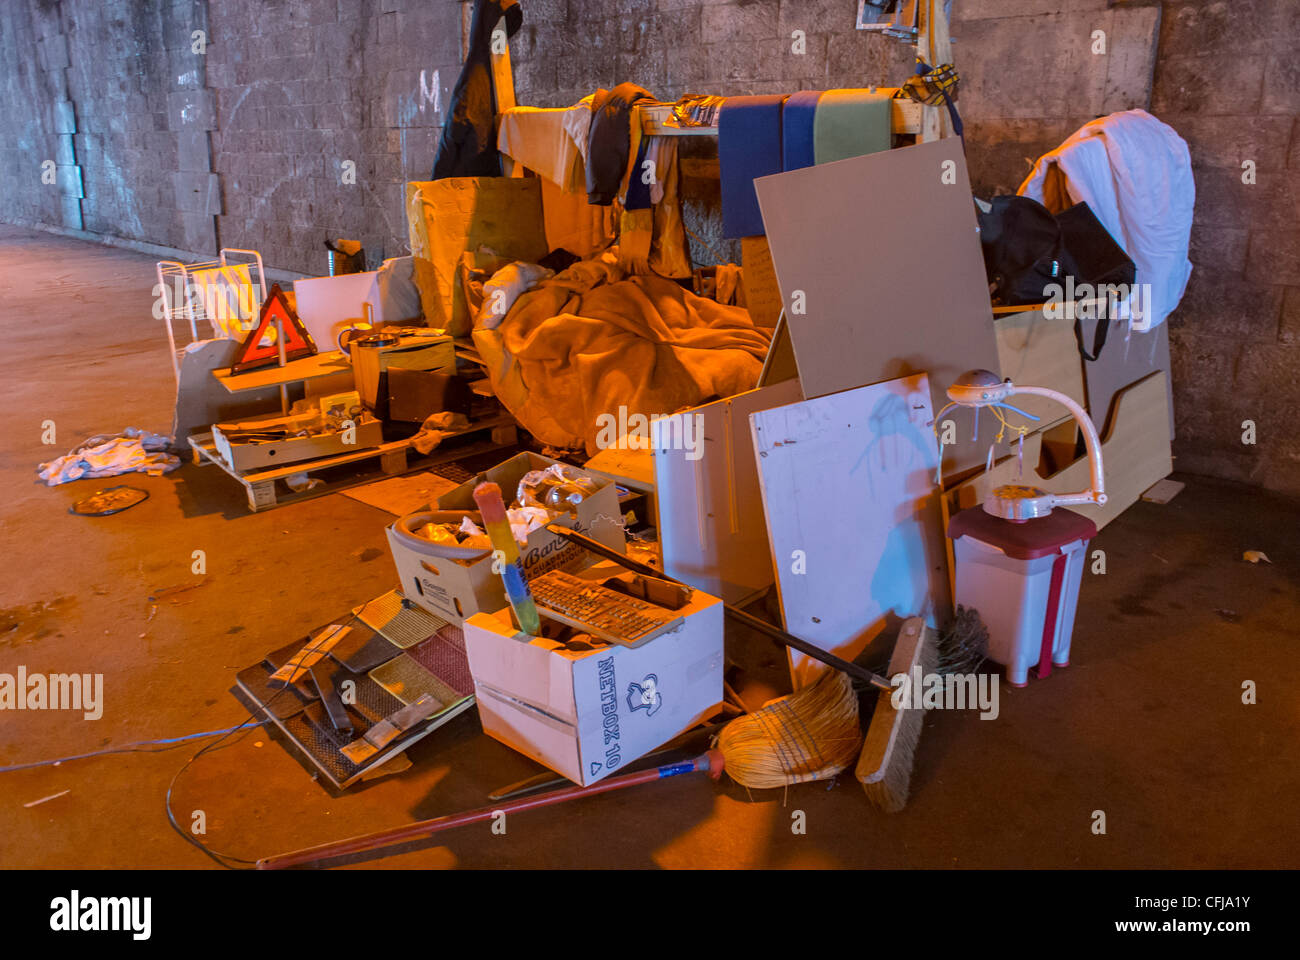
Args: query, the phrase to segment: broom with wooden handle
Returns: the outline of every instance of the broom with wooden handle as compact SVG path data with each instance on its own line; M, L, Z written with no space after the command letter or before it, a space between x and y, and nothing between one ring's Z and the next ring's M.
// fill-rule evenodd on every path
M735 754L738 743L754 742L747 760L733 755L727 757L728 771L740 783L755 787L767 787L833 776L852 762L837 763L849 746L856 752L858 724L857 700L836 688L837 679L823 677L816 683L731 723L727 729L738 728L730 737L725 730L719 744L727 743ZM894 688L887 679L724 603L727 617L878 689L878 701L858 763L857 774L869 799L881 809L893 813L905 806L924 714L922 709L894 710L890 701ZM937 636L917 617L904 623L889 664L889 675L908 674L919 664L923 672L933 672L938 659ZM549 523L545 529L633 572L681 584L662 571L628 557L567 527Z
M925 711L921 706L894 708L891 692L880 691L856 769L856 775L870 801L882 811L893 813L901 811L907 803L915 755L919 742ZM939 656L935 631L928 628L919 616L904 621L889 664L889 676L910 675L918 665L925 676L937 671Z

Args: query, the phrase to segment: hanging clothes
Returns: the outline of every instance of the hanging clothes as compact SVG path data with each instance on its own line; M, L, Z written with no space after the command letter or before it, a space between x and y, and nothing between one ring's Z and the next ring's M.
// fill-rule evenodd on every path
M639 146L640 131L631 131L630 126L631 106L639 101L655 99L650 92L632 83L622 83L611 91L599 90L593 100L587 152L586 185L589 204L610 205L625 187L634 137Z
M718 118L718 149L720 169L723 234L727 239L766 233L753 184L754 178L782 172L782 112L786 97L782 95L728 97L720 108Z
M1180 301L1192 268L1187 256L1196 194L1187 143L1170 127L1141 109L1112 114L1085 124L1056 149L1042 156L1016 193L1037 200L1057 214L1078 202L1085 202L1136 265L1136 283L1150 285L1150 296L1141 317L1134 316L1133 330L1149 330L1163 322Z
M783 170L788 171L809 167L815 165L814 142L814 126L817 106L821 96L821 91L799 91L789 96L783 107L782 126Z
M452 177L502 176L502 167L496 145L495 122L497 103L491 72L491 53L492 33L504 16L506 36L513 36L522 24L522 12L517 0L475 0L469 37L468 54L451 96L449 117L443 126L431 179L436 180Z
M568 192L585 192L585 154L591 117L590 98L571 107L565 108L516 107L502 112L497 137L497 150Z
M822 164L890 149L891 138L892 95L865 89L834 89L822 94L816 105L813 132L813 150L816 164Z

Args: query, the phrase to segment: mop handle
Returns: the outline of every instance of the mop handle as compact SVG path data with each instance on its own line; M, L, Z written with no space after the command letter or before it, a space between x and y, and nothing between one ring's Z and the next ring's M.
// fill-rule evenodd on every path
M574 786L498 805L412 823L404 826L290 852L257 860L257 870L281 869L381 848L427 836L445 830L509 814L612 791L639 784L699 771L708 771L716 780L723 770L723 755L714 749L689 760L616 777L611 777L587 787Z
M894 688L887 679L818 647L724 602L725 613L737 622L845 673L853 678L887 692L892 692ZM683 586L689 586L648 565L632 559L571 529L555 524L548 524L545 529L589 551L619 564L631 571Z

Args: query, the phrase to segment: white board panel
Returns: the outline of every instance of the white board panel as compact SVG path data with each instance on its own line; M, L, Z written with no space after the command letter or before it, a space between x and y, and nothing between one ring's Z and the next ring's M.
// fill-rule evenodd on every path
M377 270L328 277L306 278L294 281L295 305L296 312L321 352L338 349L337 339L343 329L366 317L365 303L371 303L372 311L368 319L376 325L384 322L377 280Z
M685 411L683 415L695 415L699 439L698 454L660 442L654 453L659 535L666 573L735 605L773 584L773 573L748 417L750 413L803 399L798 380L789 380Z
M986 275L961 141L952 137L755 179L755 184L784 305L799 376L805 396L813 397L922 372L930 375L931 399L936 409L945 403L944 390L967 369L1000 370ZM985 417L979 442L950 445L944 452L946 474L982 464L995 429L993 418Z
M750 417L764 509L786 630L851 661L893 620L928 613L931 625L946 615L949 601L944 540L935 472L939 448L933 434L930 384L924 373L753 413ZM806 685L824 669L819 662L791 650L791 672L796 688Z

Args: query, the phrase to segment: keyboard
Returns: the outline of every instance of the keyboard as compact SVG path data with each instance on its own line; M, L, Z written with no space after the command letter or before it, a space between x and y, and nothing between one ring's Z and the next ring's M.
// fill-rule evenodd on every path
M535 602L542 612L553 619L609 642L631 647L636 647L664 633L674 630L684 622L684 618L665 608L558 570L553 570L531 581L529 585Z

